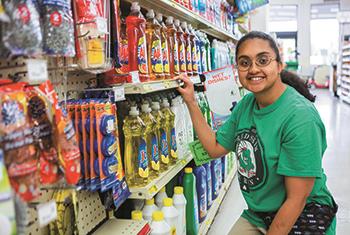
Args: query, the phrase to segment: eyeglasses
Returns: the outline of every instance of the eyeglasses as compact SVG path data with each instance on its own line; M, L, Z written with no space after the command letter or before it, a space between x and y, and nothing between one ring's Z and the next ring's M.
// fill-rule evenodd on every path
M268 66L273 60L276 60L276 58L273 58L267 55L261 54L263 55L258 55L254 61L255 65L261 68ZM248 57L240 57L237 62L237 66L238 70L244 72L249 70L252 65L253 61Z

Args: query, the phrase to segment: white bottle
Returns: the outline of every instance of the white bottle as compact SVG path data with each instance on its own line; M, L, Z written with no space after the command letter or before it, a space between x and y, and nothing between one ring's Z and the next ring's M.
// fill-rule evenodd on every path
M159 208L154 204L154 200L153 198L151 199L146 200L145 205L142 211L144 220L146 220L150 223L152 219L152 216L153 212L159 210Z
M194 137L193 128L192 120L187 106L183 101L183 108L185 115L187 135L187 146L186 144L188 151L189 149L188 144L194 141Z
M176 140L177 146L178 158L181 159L185 157L185 152L186 154L185 147L186 142L185 137L186 133L185 132L184 126L185 126L183 109L182 108L180 101L177 97L172 100L172 104L171 109L175 115L175 121L174 121L176 133Z
M164 198L163 203L162 211L164 215L165 220L167 223L171 228L171 234L178 234L177 230L178 231L180 231L181 227L180 229L178 221L179 214L177 210L173 205L173 199L169 198Z
M173 202L174 206L178 211L179 215L178 219L179 229L177 232L178 235L186 235L186 206L187 202L185 197L183 193L183 187L178 186L174 188Z
M150 225L151 229L151 235L170 235L171 233L171 229L169 225L164 221L164 215L162 211L154 211L152 217L152 221Z
M155 202L159 209L161 209L163 206L163 199L168 197L166 193L166 190L164 186L158 193L155 198Z

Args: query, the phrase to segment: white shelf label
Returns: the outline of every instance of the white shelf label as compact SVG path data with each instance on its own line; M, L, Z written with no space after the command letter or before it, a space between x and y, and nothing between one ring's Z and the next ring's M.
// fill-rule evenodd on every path
M133 71L128 73L130 74L132 81L132 83L140 83L139 75L138 71Z
M31 84L38 84L43 82L47 80L48 79L47 62L46 60L34 59L28 59L27 61L28 81Z
M192 75L191 80L194 84L202 82L201 81L199 75L195 75L197 76L193 76Z
M56 202L54 201L49 201L51 202L43 203L39 204L37 207L38 215L38 219L40 227L43 227L47 225L51 222L57 219L57 209Z
M125 90L124 85L120 86L113 87L114 96L114 100L115 102L125 100Z
M99 32L103 34L107 34L108 33L107 26L107 20L105 18L101 17L97 17L96 19L96 23L97 29Z

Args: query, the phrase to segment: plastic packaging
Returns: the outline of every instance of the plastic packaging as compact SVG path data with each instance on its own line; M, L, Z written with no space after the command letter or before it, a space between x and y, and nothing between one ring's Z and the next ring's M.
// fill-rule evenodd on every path
M43 38L41 29L40 24L40 17L34 2L33 0L12 0L10 1L3 1L4 9L6 13L10 20L8 23L3 23L2 32L2 40L6 48L10 51L12 55L27 55L31 56L36 55L41 53L42 44Z
M211 167L212 185L212 200L215 200L219 194L220 187L221 183L221 161L219 158L219 162L217 159L211 162Z
M198 207L199 221L200 223L204 221L206 217L207 213L207 180L206 171L204 167L205 166L199 166L194 169L194 173L196 177L196 187L198 199Z
M169 62L170 76L173 77L178 76L180 72L179 50L179 47L176 32L177 32L173 22L173 17L169 16L166 21L167 33L166 32L169 51L168 50L169 56Z
M159 211L154 211L156 212L153 212L151 225L151 235L167 235L171 234L171 229L169 225L164 221L164 216L163 212Z
M208 211L213 202L212 191L212 183L211 166L211 162L207 162L209 163L204 164L204 166L206 170L206 174L207 180L206 179L207 185L207 209Z
M183 193L184 190L183 187L178 186L174 188L173 202L174 206L177 210L179 215L178 220L178 224L177 234L182 235L186 235L186 206L187 202L185 197Z
M193 75L198 75L200 66L199 67L200 59L200 53L199 44L199 40L194 31L190 23L188 26L188 28L189 34L192 46L191 59L192 57L192 69Z
M154 198L146 200L145 205L146 206L144 206L142 211L144 220L147 220L150 224L152 220L152 216L153 212L159 210L159 209L154 203Z
M199 226L198 209L198 201L196 189L196 178L193 174L192 172L192 168L185 168L185 174L183 179L184 191L184 195L186 199L187 203L186 208L186 234L191 235L197 235L198 233Z
M164 198L168 198L168 195L166 193L166 189L164 186L158 193L155 198L155 202L159 209L161 209L163 206L163 202Z
M178 45L178 53L179 63L180 73L185 74L187 74L186 48L186 42L184 38L184 33L181 27L180 26L180 22L179 20L175 20L174 24L176 29L176 38Z
M75 54L74 27L74 25L71 7L71 1L66 0L60 1L48 0L44 0L41 7L42 11L43 38L43 47L45 52L50 55L59 56L73 57Z
M187 22L182 22L181 27L184 33L183 34L184 39L185 43L186 64L187 75L190 76L194 75L193 74L192 64L193 60L192 59L192 50L193 44L191 38L190 33L187 27Z
M165 79L169 79L170 77L169 53L169 49L167 37L167 28L164 23L162 14L158 13L156 16L156 18L161 27L160 29L162 53L163 61L164 77Z
M187 140L185 134L186 136L185 123L184 116L185 116L182 105L181 101L178 96L177 98L172 99L172 104L171 109L175 116L174 122L174 126L176 131L176 138L178 157L179 159L183 159L185 157L186 153L186 148Z
M164 198L163 201L163 206L161 210L163 212L165 220L171 228L171 234L177 234L180 229L178 221L179 215L178 211L177 210L173 205L173 200L170 198Z
M161 110L165 118L165 124L167 139L168 144L170 151L170 162L171 164L175 164L178 158L177 153L176 133L174 125L175 117L174 113L171 111L169 103L167 99L163 99L162 104L162 110Z

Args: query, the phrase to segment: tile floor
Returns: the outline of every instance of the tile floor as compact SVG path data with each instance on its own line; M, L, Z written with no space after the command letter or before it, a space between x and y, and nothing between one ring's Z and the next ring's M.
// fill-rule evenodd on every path
M346 235L350 234L350 105L341 102L332 96L328 90L314 90L311 92L317 95L316 106L326 127L328 147L325 153L323 161L323 166L328 179L327 184L335 199L339 206L339 210L337 216L337 235ZM246 206L239 190L237 179L235 179L230 188L216 217L208 234L210 235L227 234L231 227L238 218L243 210Z

